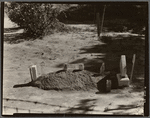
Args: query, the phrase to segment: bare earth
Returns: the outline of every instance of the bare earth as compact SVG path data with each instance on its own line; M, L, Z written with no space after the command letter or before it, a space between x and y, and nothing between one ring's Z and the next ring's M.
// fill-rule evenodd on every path
M83 30L79 32L61 33L55 33L51 35L44 37L42 40L40 39L25 41L19 42L21 43L12 44L4 41L4 47L3 80L3 115L13 114L17 112L20 113L53 113L90 114L100 114L139 115L143 115L144 109L143 110L144 100L144 91L142 90L136 91L131 87L120 89L115 89L108 93L99 93L98 90L84 91L66 91L44 90L34 87L29 86L23 87L13 88L14 85L18 85L27 83L31 81L29 70L30 65L36 64L38 69L38 75L40 75L60 70L63 68L63 63L69 62L72 63L84 63L86 68L90 70L95 67L88 65L91 61L98 66L95 68L99 73L99 68L101 64L104 60L103 59L107 53L101 52L97 53L87 52L85 54L83 49L90 49L94 45L103 45L103 43L97 40L97 36L96 32L92 32L84 30L84 29L89 28L94 31L96 27L93 25L73 25L71 26L83 28ZM127 33L119 34L120 35L131 35ZM107 35L111 35L116 34L108 32ZM141 75L140 79L144 79ZM16 33L13 34L16 35Z

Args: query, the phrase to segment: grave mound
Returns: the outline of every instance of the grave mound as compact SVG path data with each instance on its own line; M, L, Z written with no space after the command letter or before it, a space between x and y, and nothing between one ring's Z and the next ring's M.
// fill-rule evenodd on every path
M56 72L45 74L47 75L43 75L39 77L34 81L33 82L32 84L37 87L45 90L89 90L97 88L96 82L95 82L93 78L92 78L90 73L84 70L83 71L75 70L62 71L64 70Z

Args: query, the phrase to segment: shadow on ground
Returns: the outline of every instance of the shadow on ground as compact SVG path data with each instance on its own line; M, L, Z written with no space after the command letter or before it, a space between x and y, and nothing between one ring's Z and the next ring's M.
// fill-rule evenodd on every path
M111 73L115 73L115 75L120 72L120 66L119 68L120 63L120 59L121 55L126 55L127 67L127 73L130 79L130 77L132 66L132 62L133 54L136 54L135 67L134 65L133 77L135 81L139 79L143 79L142 82L134 82L135 87L134 88L135 91L138 91L143 89L144 85L145 66L145 37L143 36L125 36L119 35L121 36L114 36L116 37L110 36L106 36L102 37L103 44L100 43L100 44L89 46L91 47L84 47L80 49L81 51L80 55L81 54L96 54L97 56L97 58L93 57L95 58L90 59L86 58L78 59L74 61L70 62L71 64L80 63L84 63L85 67L85 70L87 70L93 73L99 73L102 62L105 62L105 71L110 71ZM62 66L62 64L61 64L57 66Z
M131 71L132 66L132 62L133 54L136 54L136 58L134 71L134 75L136 75L140 76L140 75L144 76L145 57L145 39L142 39L145 37L137 36L130 36L126 37L120 36L114 37L106 36L101 38L104 43L102 44L93 45L89 47L84 47L80 49L81 51L80 55L81 54L93 54L95 53L97 57L95 58L89 59L85 57L85 58L78 59L74 61L70 62L71 64L80 63L84 63L85 67L85 70L87 70L91 72L99 73L99 72L102 62L105 62L105 70L108 71L114 71L118 73L120 69L119 70L120 59L121 55L126 55L127 67L127 71L129 76ZM63 66L63 64L59 64L58 67ZM107 44L104 44L105 43Z
M95 104L97 99L82 99L84 100L80 100L79 104L76 105L66 110L65 113L70 114L78 113L85 114L88 112L93 111L94 111L94 107L97 106Z
M113 112L114 115L130 115L133 113L128 113L127 110L135 109L140 107L142 106L132 105L119 105L117 106L119 107L110 109L108 108L103 111L106 112Z
M105 63L106 64L106 70L110 70L113 71L113 70L119 70L120 57L121 57L121 55L126 55L126 60L127 60L127 70L128 70L128 74L130 74L130 71L131 71L131 66L132 66L132 57L133 57L133 54L136 54L136 63L135 63L135 71L133 72L140 74L144 73L144 65L145 65L145 40L144 39L142 39L144 37L130 36L130 37L121 37L120 35L119 37L108 37L107 36L102 38L102 41L107 44L98 44L98 45L94 45L89 48L83 48L80 50L85 51L80 54L85 54L85 53L100 53L106 54L105 57L103 58L103 60ZM89 67L91 66L91 69L93 69L93 63L94 63L94 67L95 67L95 65L99 66L98 68L100 68L100 65L99 62L97 61L97 64L95 64L96 63L96 61L93 62L93 59L88 61L93 63L85 63L85 66L88 65ZM98 55L98 57L101 57L101 55ZM96 59L99 60L100 58ZM77 62L76 60L75 62Z

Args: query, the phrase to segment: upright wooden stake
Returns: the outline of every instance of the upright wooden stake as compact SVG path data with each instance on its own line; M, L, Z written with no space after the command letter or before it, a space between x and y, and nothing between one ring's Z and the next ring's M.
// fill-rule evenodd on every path
M132 64L133 62L131 73L130 78L130 82L134 81L132 79L134 67L135 64L136 54L133 55Z
M125 55L121 55L120 66L120 71L121 77L125 77L127 72L126 65L126 56Z
M36 65L34 65L30 67L30 72L32 82L33 81L37 79L37 69Z
M101 40L101 35L103 27L104 18L106 6L105 4L104 7L102 19L101 27L99 36L99 40Z
M99 40L100 32L100 22L99 13L96 14L97 26L97 30L98 38Z

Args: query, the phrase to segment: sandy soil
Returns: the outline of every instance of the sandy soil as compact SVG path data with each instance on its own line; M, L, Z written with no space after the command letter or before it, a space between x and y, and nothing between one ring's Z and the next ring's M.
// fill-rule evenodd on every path
M90 114L104 114L139 115L143 115L144 95L144 90L140 88L138 89L134 89L131 87L121 89L117 89L113 90L109 93L99 93L98 90L84 91L57 91L51 90L47 91L37 88L28 86L26 87L13 88L14 85L18 85L27 83L31 81L29 70L30 65L36 64L38 69L38 75L40 75L60 70L63 68L63 63L69 62L70 63L79 63L81 62L85 64L85 69L94 73L98 73L102 62L104 61L107 54L107 52L86 52L85 54L85 49L89 49L96 45L104 45L104 43L97 40L97 36L94 25L73 25L77 27L83 28L83 30L79 32L61 33L55 33L51 35L46 36L42 39L38 39L25 41L25 38L17 38L15 39L23 41L19 43L14 43L4 42L4 49L3 78L3 115L12 114L17 112L22 113L53 113ZM144 76L138 76L139 80L144 80ZM128 36L133 34L125 33L127 34L118 34ZM11 34L16 35L17 33ZM12 37L7 37L8 39Z

